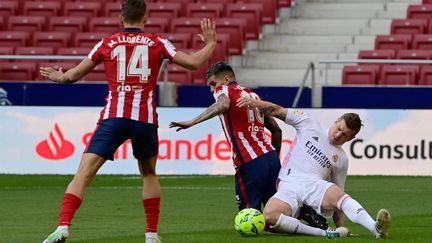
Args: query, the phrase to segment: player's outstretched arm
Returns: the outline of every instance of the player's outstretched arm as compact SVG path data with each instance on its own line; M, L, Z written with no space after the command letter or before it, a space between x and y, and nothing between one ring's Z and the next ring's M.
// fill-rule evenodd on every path
M288 111L289 110L273 103L265 101L254 99L250 97L242 97L237 100L237 106L240 107L250 107L257 108L266 115L274 116L275 117L283 121L285 121L286 116Z
M230 105L230 102L229 98L224 95L221 95L216 102L209 107L202 113L196 117L191 120L182 122L171 122L169 126L171 128L177 128L176 130L177 132L183 129L186 129L197 124L214 117L215 116L220 114L228 110Z
M205 46L200 50L192 54L188 54L181 51L176 52L178 53L173 57L173 62L188 69L193 70L199 69L210 57L217 43L216 31L216 27L215 22L205 17L201 22L201 27L202 33L198 35L205 44Z
M58 83L73 83L77 81L82 77L92 70L96 65L96 64L86 57L83 61L73 68L69 69L68 71L64 73L60 67L59 70L57 70L51 67L42 67L40 68L40 72L41 76L46 77L51 80Z

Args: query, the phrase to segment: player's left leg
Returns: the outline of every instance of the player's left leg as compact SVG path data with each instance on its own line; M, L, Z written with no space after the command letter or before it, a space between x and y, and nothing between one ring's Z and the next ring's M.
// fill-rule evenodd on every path
M331 210L336 208L340 210L353 222L361 225L370 231L374 236L378 237L382 233L379 223L375 221L372 218L359 202L358 202L352 198L347 194L340 189L337 185L333 185L328 188L326 192L323 200L322 205L323 210ZM387 235L388 233L389 224L385 226L386 231Z
M160 210L161 193L159 181L156 174L156 167L158 151L158 137L157 126L147 123L132 121L132 136L131 140L133 149L134 156L138 159L138 165L143 181L142 201L146 217L146 243L161 243L160 239L158 235L158 225Z
M61 206L60 213L59 221L59 225L56 230L47 237L42 243L49 243L62 242L66 240L69 236L69 227L76 211L79 207L82 201L85 190L94 178L99 168L103 165L106 160L98 155L90 153L85 153L82 157L78 170L73 179L69 184L64 195Z
M155 169L156 165L157 155L145 161L139 159L139 167L141 175L143 180L142 202L144 207L146 218L146 243L159 243L160 241L158 234L158 225L160 210L160 202L161 194L159 181L156 175Z

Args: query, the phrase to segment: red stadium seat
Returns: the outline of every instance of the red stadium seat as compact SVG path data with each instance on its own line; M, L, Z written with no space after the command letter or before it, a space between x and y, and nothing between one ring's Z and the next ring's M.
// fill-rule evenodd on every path
M209 18L213 19L221 17L223 12L223 4L219 3L191 3L187 5L187 15L188 17L199 18Z
M431 5L425 4L421 5L409 5L407 11L407 18L410 19L428 19L432 18L432 3Z
M186 8L187 4L192 3L196 2L194 1L196 0L160 0L158 1L154 1L156 2L173 3L179 3L181 5L181 9L180 16L186 16Z
M17 15L19 6L17 1L2 1L4 0L0 1L0 16L10 16Z
M432 55L432 51L430 50L399 50L397 53L397 58L400 59L422 60L427 60L431 59Z
M6 30L6 26L5 21L6 21L4 17L2 16L0 16L0 31L5 30Z
M72 55L83 56L87 56L91 50L90 48L84 47L63 47L57 49L57 55L67 55L65 56Z
M121 15L121 3L119 2L107 2L109 3L105 3L105 7L103 9L103 16L108 17L117 17Z
M381 70L380 81L379 79L379 84L386 85L415 85L417 82L417 76L419 72L419 66L415 65L384 65Z
M75 16L92 17L96 17L98 16L101 9L101 3L97 2L66 2L64 5L64 15L69 16Z
M2 63L0 66L0 79L3 80L14 80L21 81L34 80L35 76L36 68L36 63L34 62L17 62L13 63L12 62L8 63Z
M97 32L114 33L121 32L122 28L122 25L118 18L114 17L95 17L90 19L89 27L89 31L92 32Z
M111 34L107 33L89 32L79 32L81 33L76 33L75 36L73 44L73 46L78 47L83 47L92 48L105 37L109 36Z
M396 51L394 50L360 50L358 56L359 59L394 59L396 55Z
M281 7L291 7L292 3L292 0L278 0L278 5L279 9Z
M201 33L201 18L176 18L171 21L171 28L170 32L185 33L189 33L194 35L197 34Z
M84 81L106 81L105 68L103 64L100 64L96 66L91 72L84 76L81 80Z
M53 67L53 68L58 70L61 66L63 72L64 72L74 67L79 63L77 62L72 62L68 61L62 62L45 62L47 61L38 63L38 69L41 67ZM35 75L35 76L37 80L48 80L47 78L43 77L39 74Z
M411 41L411 35L402 35L398 34L400 35L377 35L375 41L375 49L390 49L395 50L406 49L410 49Z
M227 12L226 16L232 18L238 18L246 20L246 26L245 31L246 35L246 39L257 39L260 37L261 27L262 4L252 4L238 3L236 4L231 4L227 6Z
M167 39L178 49L182 50L186 49L190 47L191 39L191 35L187 33L167 33L160 35L164 38Z
M27 31L31 32L38 31L42 31L44 27L45 29L46 23L46 17L42 16L10 16L8 20L8 28L9 30L20 31Z
M425 4L432 4L432 0L423 0L422 3Z
M1 46L0 49L0 55L10 55L14 54L14 47L6 46Z
M421 68L419 81L418 84L419 85L432 85L432 66L428 65L423 65Z
M44 16L48 17L53 16L57 16L60 14L61 8L61 2L55 1L50 1L44 2L40 1L38 2L26 1L25 3L24 1L23 13L24 15L33 16Z
M160 18L149 18L145 24L144 29L145 32L154 33L165 33L168 29L168 19Z
M35 46L39 46L58 47L65 47L69 46L70 41L71 37L71 33L69 32L36 32L33 34L33 38L32 45Z
M391 34L422 34L426 32L427 23L427 19L393 19L391 23Z
M214 52L213 50L212 56L210 60L211 63L214 63L218 61L226 61L229 54L228 51L228 43L230 43L230 39L229 34L223 33L218 33L217 36L217 47L216 45ZM204 44L199 36L194 35L192 39L192 48L197 49L201 49L204 45Z
M228 53L231 55L242 55L244 46L245 34L246 20L244 19L220 18L215 20L218 34L221 33L225 33L229 35L229 39L230 41L228 49Z
M237 0L237 2L253 3L262 4L263 8L262 17L262 23L265 24L275 24L276 20L278 5L278 1L276 0L266 0L265 2L262 0Z
M235 0L198 0L195 2L200 3L219 3L224 5L222 6L225 6L229 4L231 4L235 2Z
M430 34L428 35L415 35L413 40L412 49L423 49L428 50L432 49L432 35Z
M13 55L14 53L14 47L8 47L4 46L6 47L0 47L0 55ZM8 59L0 59L0 63L9 62L13 61L12 60ZM0 78L1 80L1 76Z
M155 3L149 3L147 7L149 17L154 18L162 18L171 19L176 18L180 16L181 8L181 4L179 3L169 3L157 2Z
M206 85L207 81L205 77L209 66L210 66L210 60L212 59L208 59L198 70L191 71L192 79L192 81L191 81L193 84ZM197 49L187 49L189 50L184 50L184 52L191 54L199 50Z
M45 47L33 46L31 47L16 47L15 52L16 55L53 55L54 53L54 48L50 47Z
M60 17L51 17L49 20L49 30L52 31L57 31L72 32L72 33L85 31L86 29L87 22L88 22L86 17L72 16L64 16Z
M192 72L189 70L174 64L169 64L168 67L168 80L179 84L191 84L192 82Z
M378 78L379 69L379 65L361 65L359 66L344 66L343 70L342 79L342 84L347 85L373 85L377 84Z
M30 33L26 31L0 31L0 46L16 47L21 46L26 46L29 41L30 35Z

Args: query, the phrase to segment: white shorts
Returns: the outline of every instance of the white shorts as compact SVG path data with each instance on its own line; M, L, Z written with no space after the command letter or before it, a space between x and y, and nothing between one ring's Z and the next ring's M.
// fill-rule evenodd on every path
M333 183L324 180L311 178L297 177L291 177L285 181L280 181L278 185L278 189L274 197L289 204L292 209L292 217L298 217L300 212L300 207L304 204L306 204L314 209L318 213L322 215L327 218L329 218L333 215L333 211L321 212L321 206L325 193L329 187L333 185Z

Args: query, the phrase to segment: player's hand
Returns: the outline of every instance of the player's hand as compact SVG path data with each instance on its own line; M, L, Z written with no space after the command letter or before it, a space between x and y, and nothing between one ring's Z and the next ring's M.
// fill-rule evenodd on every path
M63 75L62 67L59 68L59 70L57 70L51 67L40 67L40 72L41 76L45 77L53 81L58 82L61 75Z
M201 28L202 34L198 34L198 35L205 44L214 43L216 44L217 40L216 33L216 26L215 22L207 18L205 18L201 20Z
M176 131L177 132L181 130L186 129L194 125L194 124L189 121L186 121L182 122L171 122L169 126L169 128L177 128Z
M249 97L241 97L235 102L237 102L236 106L242 108L242 107L249 108L254 108L258 106L259 101L253 98Z

